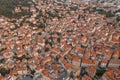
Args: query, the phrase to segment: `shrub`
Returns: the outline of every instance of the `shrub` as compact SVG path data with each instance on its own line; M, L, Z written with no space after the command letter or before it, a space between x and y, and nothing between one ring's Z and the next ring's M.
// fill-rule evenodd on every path
M30 74L35 75L33 74L37 71L34 70L30 70Z
M14 10L14 8L20 5L21 6L28 6L29 8L30 4L28 2L32 0L0 0L0 15L4 15L3 16L11 18L16 17L20 17L24 14L27 13L23 11L19 13L15 13Z
M0 71L1 75L6 76L4 75L9 74L10 70L5 68L1 68Z
M98 76L102 76L105 72L107 70L102 69L104 70L97 70L96 75Z
M118 22L120 21L120 16L117 16L116 19L117 23Z
M114 17L115 15L111 12L113 11L110 11L106 12L106 17L110 18L108 17Z

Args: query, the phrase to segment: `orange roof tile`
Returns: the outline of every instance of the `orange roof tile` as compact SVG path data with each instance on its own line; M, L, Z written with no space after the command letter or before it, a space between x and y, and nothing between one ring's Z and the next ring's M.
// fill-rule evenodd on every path
M116 43L120 43L120 41L114 38L113 37L110 41L110 43L114 43L112 44Z
M108 70L104 73L104 77L105 76L109 79L113 80L117 80L117 77L120 77L120 70L116 68L108 68ZM115 72L116 73L119 75L116 77L114 77Z
M91 60L87 58L83 57L85 58L82 58L82 63L91 64L96 64L96 61L95 60Z
M44 76L49 77L49 72L47 70L43 70L42 73Z
M103 59L102 62L103 63L107 64L108 60L107 59Z
M75 50L81 54L84 54L84 52L83 48L78 48Z
M56 52L59 53L60 51L60 49L58 48L52 48L51 50Z
M92 80L92 78L85 74L83 77L87 80Z
M48 56L44 59L44 63L51 61L53 59L49 56Z
M114 49L114 55L120 56L120 49L116 49L115 51Z
M114 33L113 34L113 38L114 36L117 40L120 36L120 33L116 33L118 32Z
M24 51L20 52L16 55L19 57L20 57L26 54L26 52Z
M73 66L69 63L65 63L65 65L64 65L66 69L72 68L70 67Z
M0 76L0 80L3 80L5 78L2 76Z
M70 49L71 47L69 44L65 44L65 48Z
M89 57L91 54L91 50L87 48L85 52L85 54Z
M96 68L94 66L90 66L86 68L89 72L91 72L95 73L96 72Z
M62 57L60 58L61 62L65 63L64 64L68 62Z
M37 70L39 71L43 69L39 66L37 66L36 69Z
M11 75L17 74L18 70L11 70L10 72L10 76Z
M20 39L21 40L17 40L16 43L18 44L22 44L24 40Z
M80 62L78 61L80 61L80 57L73 57L72 61Z
M106 55L110 57L111 57L112 53L113 52L106 52Z

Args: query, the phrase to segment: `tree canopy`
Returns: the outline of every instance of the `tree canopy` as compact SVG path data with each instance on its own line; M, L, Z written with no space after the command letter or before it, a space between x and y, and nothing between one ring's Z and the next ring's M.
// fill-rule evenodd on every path
M23 12L18 14L14 13L14 8L18 6L28 6L29 8L30 4L28 2L32 1L30 0L0 0L0 15L2 15L6 17L12 18L13 17L17 17L14 15L19 15L20 18L21 14L24 14L25 12L24 10Z

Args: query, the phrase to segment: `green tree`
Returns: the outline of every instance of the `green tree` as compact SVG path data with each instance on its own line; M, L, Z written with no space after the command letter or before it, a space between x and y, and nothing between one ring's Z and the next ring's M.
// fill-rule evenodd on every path
M120 21L120 16L117 16L116 19L117 23L118 22Z
M104 74L106 70L104 69L100 70L97 70L96 75L100 77Z
M61 41L61 39L59 38L57 38L58 43L62 42Z
M45 48L45 52L48 52L49 50L49 48Z
M14 8L20 6L25 6L29 7L31 5L27 2L33 1L31 0L0 0L0 15L1 15L11 18L16 17L20 17L27 12L23 11L19 13L15 13L14 11Z
M114 17L115 16L110 9L107 13L106 11L106 17Z
M33 74L37 71L34 70L30 70L30 74L35 75Z
M5 59L0 59L0 63L4 63L5 61Z
M1 75L6 76L4 75L9 74L10 70L5 68L1 68L0 71Z

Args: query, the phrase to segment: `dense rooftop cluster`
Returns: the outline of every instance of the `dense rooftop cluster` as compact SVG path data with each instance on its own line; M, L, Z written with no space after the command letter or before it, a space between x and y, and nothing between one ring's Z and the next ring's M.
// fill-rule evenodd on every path
M25 76L32 75L29 77L39 80L67 80L71 79L76 80L90 80L94 79L107 80L120 80L120 27L112 24L113 20L107 17L103 14L98 14L93 12L85 11L84 10L89 4L77 4L69 1L65 3L61 2L56 2L56 0L33 0L33 2L28 2L32 5L28 7L22 6L18 6L13 10L17 13L22 11L20 10L25 10L29 11L30 15L25 15L18 18L8 18L0 15L0 71L1 75L0 76L0 80L19 80L26 79ZM97 6L94 3L93 6Z

